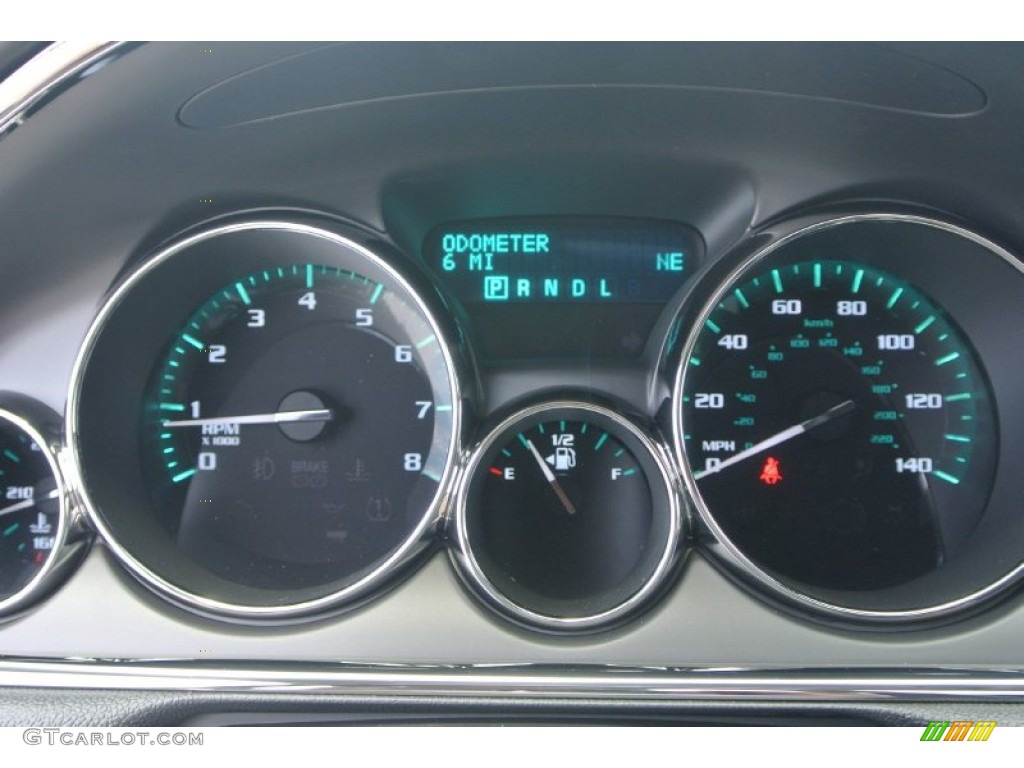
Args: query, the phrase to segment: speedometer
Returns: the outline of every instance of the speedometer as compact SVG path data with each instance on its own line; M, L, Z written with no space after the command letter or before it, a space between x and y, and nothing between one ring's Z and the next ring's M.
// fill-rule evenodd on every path
M726 534L754 560L800 582L844 590L873 589L900 584L933 570L980 517L991 487L996 445L991 397L971 345L938 305L907 281L858 262L814 260L754 272L737 283L707 316L688 359L682 398L685 452L700 496Z
M1024 413L1013 407L1024 372L1019 353L1021 337L1005 320L1024 300L1020 264L1011 254L979 236L944 222L902 214L862 214L778 224L763 233L760 250L718 263L703 276L666 339L666 359L674 380L672 416L675 446L688 496L701 523L697 530L699 544L726 573L788 605L845 622L925 620L963 611L1013 584L1024 571L1019 545L1024 526L1019 510L1024 452L1011 437L1024 431Z

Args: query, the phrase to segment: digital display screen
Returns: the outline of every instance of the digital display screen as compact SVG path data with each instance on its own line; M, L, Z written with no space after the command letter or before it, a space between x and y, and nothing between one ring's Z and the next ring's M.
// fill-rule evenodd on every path
M498 360L547 358L636 358L642 354L649 335L666 302L695 274L703 259L703 240L695 230L682 224L657 220L595 217L523 217L454 222L433 229L424 241L423 256L429 267L467 311L476 348L485 359Z
M429 265L459 299L466 303L569 303L666 302L695 270L703 242L694 230L671 222L625 219L542 217L458 222L437 228L428 236L425 253Z

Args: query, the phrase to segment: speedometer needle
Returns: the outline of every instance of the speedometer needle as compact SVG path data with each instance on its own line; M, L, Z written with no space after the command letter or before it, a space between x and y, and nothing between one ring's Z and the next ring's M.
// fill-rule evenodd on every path
M0 516L30 508L36 504L39 499L34 498L30 499L27 499L9 506L0 510ZM56 490L54 490L42 498L47 499L53 499L58 497L60 493Z
M334 412L329 409L315 409L313 410L301 410L234 416L178 420L167 420L162 423L164 427L171 428L225 424L276 424L300 422L322 422L334 420Z
M550 485L568 513L573 516L576 512L576 509L558 482L555 476L531 441L527 439L526 444L540 467L545 478Z
M854 409L855 405L854 400L846 400L818 415L786 429L722 461L714 467L694 473L694 479L698 480L704 477L721 471L743 460L794 438L831 420L847 413Z

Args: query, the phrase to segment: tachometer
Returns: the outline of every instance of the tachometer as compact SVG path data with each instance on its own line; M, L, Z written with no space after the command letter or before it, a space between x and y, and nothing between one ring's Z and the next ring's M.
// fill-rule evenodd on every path
M429 546L453 466L460 406L454 356L442 327L411 283L371 250L332 231L303 224L265 222L230 225L184 240L145 264L118 289L91 330L72 397L72 434L90 512L115 551L144 582L181 602L212 613L239 618L282 618L353 603Z
M307 263L261 270L224 286L199 307L170 341L151 378L144 407L146 476L159 516L176 536L179 548L209 570L229 580L276 589L301 587L364 571L399 546L427 509L446 468L445 445L434 446L434 434L450 435L453 406L445 361L437 334L396 288L338 267Z

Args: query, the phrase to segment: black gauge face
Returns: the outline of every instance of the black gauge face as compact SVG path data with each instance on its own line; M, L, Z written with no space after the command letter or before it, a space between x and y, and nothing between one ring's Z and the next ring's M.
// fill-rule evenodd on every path
M49 564L54 554L60 525L60 504L58 484L44 447L21 426L6 418L0 416L0 604L14 597L31 585Z
M395 551L422 520L448 464L453 407L449 375L438 336L403 292L350 271L316 264L290 265L241 276L215 293L181 326L152 372L144 403L142 444L147 483L161 521L183 552L220 578L263 589L295 589L355 578Z
M663 472L649 450L625 422L616 422L602 412L579 407L551 407L531 410L500 427L485 443L474 465L465 496L464 523L469 549L489 587L526 614L559 618L588 617L614 610L644 588L663 561L674 529L672 505L667 497Z
M872 590L903 584L936 569L957 551L975 528L985 508L993 479L997 450L996 424L989 388L970 344L941 308L911 284L877 269L849 261L803 261L772 268L754 268L728 287L700 330L684 363L680 428L686 460L699 503L732 544L754 563L786 581L835 590Z

